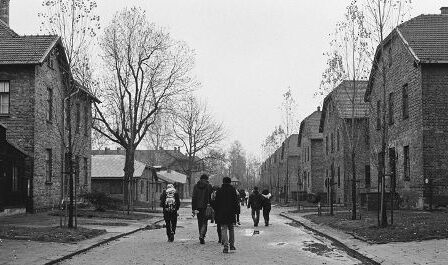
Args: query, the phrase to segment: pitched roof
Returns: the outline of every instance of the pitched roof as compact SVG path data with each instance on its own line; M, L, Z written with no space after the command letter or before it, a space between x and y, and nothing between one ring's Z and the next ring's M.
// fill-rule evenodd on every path
M42 35L20 36L9 28L4 22L0 22L0 64L38 64L43 62L53 47L60 41L60 37L55 35Z
M187 156L176 150L136 150L134 159L149 166L156 167L161 166L159 167L165 168L169 167L174 164L187 160ZM92 150L92 154L97 155L111 155L115 154L124 155L126 150L121 149L119 150Z
M187 181L187 176L176 171L172 170L168 171L160 171L156 173L159 178L169 183L178 183L185 184Z
M324 100L322 113L320 121L319 132L323 132L326 115L330 106L334 106L334 113L341 118L346 119L352 117L352 110L354 110L354 118L363 118L367 117L369 109L369 103L364 101L364 95L367 88L367 81L356 81L356 91L354 90L353 81L348 80L344 80L326 96ZM353 107L352 100L354 97L354 105ZM354 96L353 93L356 92Z
M398 30L414 52L420 62L425 63L435 63L443 61L448 64L448 15L420 15L398 26Z
M298 139L299 141L299 145L301 145L301 139L305 137L312 139L322 139L322 133L319 132L320 119L321 115L321 111L317 110L303 120L300 124L299 135Z
M402 41L403 45L407 48L417 64L422 63L448 63L448 15L444 14L438 15L421 15L411 19L401 24L396 28L384 39L383 43L386 44L393 38L398 36ZM378 66L378 64L373 64L370 74L368 86L365 95L365 100L368 101L371 92L374 73L375 73ZM375 53L375 60L378 61L381 54L381 47L379 44Z
M125 156L121 155L92 155L91 178L123 178L124 174ZM134 177L141 177L142 174L145 168L145 164L141 163L137 161L134 161Z

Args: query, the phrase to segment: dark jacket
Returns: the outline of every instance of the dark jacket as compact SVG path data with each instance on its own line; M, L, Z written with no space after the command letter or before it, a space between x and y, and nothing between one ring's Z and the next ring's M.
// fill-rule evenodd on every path
M167 195L165 189L160 196L160 207L164 208L165 204L166 197ZM178 192L175 192L174 197L175 201L175 205L176 211L178 211L180 207L180 200ZM165 209L164 210L165 212Z
M257 191L254 191L249 197L248 203L247 206L249 208L253 207L251 208L254 210L259 210L262 208L263 198L261 194Z
M212 187L207 180L199 180L195 186L194 186L192 198L192 210L194 210L205 209L210 201L210 197L212 192Z
M232 224L236 222L235 214L237 214L239 203L237 194L235 188L230 184L222 184L221 188L217 192L215 205L216 203L216 223L221 224Z
M271 208L271 203L272 195L268 192L266 195L263 191L262 195L263 197L262 206L264 210L270 210Z

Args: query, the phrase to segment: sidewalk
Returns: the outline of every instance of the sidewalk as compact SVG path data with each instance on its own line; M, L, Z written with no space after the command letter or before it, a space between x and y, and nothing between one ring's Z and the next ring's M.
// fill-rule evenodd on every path
M151 216L150 218L141 220L119 220L119 222L123 222L127 224L126 226L108 226L104 223L116 221L117 223L117 219L102 219L102 225L96 225L91 221L99 219L90 219L78 218L84 220L90 220L90 222L81 223L81 227L91 228L104 229L108 232L94 238L72 243L41 242L26 240L20 240L0 239L0 265L9 264L52 264L52 262L66 256L83 251L104 243L121 237L141 230L152 224L162 220L162 215L158 216ZM50 217L57 223L59 219L56 217ZM31 215L30 218L35 218L35 215Z
M416 242L399 242L384 244L371 244L355 238L351 235L324 225L315 224L303 216L314 213L289 213L285 211L280 214L282 216L297 222L309 229L322 234L331 239L338 241L354 251L381 264L407 265L412 264L448 264L448 239L438 240L431 240Z

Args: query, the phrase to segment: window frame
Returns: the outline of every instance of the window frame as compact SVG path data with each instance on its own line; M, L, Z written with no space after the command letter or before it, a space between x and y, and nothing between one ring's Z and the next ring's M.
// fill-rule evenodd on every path
M45 178L46 184L48 184L52 183L53 171L53 161L52 150L51 148L47 148L45 154Z
M376 109L376 130L380 130L381 128L381 100L377 100Z
M389 125L393 125L394 123L394 92L390 92L389 94L388 111L388 119Z
M411 180L410 175L410 150L409 145L405 145L407 146L403 146L403 180L405 181L409 181Z
M47 96L46 100L47 104L46 115L46 121L50 123L51 123L53 119L53 89L49 87L47 87Z
M409 88L408 84L404 84L402 88L402 119L404 120L409 118Z
M7 89L8 91L6 93L6 86L5 89L4 87L5 91L0 91L0 116L6 116L10 114L11 112L10 107L11 109L11 82L8 80L0 80L0 85L5 84L7 84ZM7 112L2 112L2 96L5 96L3 95L7 95L8 99L7 106Z

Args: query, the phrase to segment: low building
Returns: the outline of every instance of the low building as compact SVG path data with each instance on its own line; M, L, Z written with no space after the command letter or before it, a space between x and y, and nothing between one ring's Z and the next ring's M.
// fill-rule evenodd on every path
M368 118L369 106L364 100L367 83L366 81L356 81L354 86L353 81L346 80L342 82L325 97L320 121L319 130L323 135L323 153L325 169L325 175L332 183L331 188L333 193L333 200L337 203L343 203L347 205L352 203L351 194L352 196L353 172L355 172L355 177L356 191L357 195L362 194L365 200L365 194L370 192L371 185L370 172L370 159L368 130L369 122ZM355 171L353 171L352 156L352 151L354 151ZM327 185L327 191L331 187ZM352 131L352 121L354 126Z
M443 7L439 15L420 15L405 22L396 27L383 42L384 48L378 47L375 56L375 63L372 68L365 97L366 101L370 103L370 153L374 154L372 161L372 176L377 176L381 161L385 158L387 192L395 187L401 207L422 208L429 204L438 205L448 205L448 60L448 7ZM382 153L382 142L383 128L387 132L385 153ZM372 186L378 186L378 177L372 179ZM383 110L386 111L386 119L383 121ZM382 84L385 79L387 84Z
M325 169L323 149L323 140L322 133L319 132L321 113L320 106L317 110L303 120L300 125L298 141L300 156L299 167L300 171L299 180L299 193L302 193L300 197L303 201L311 196L320 196L323 201L326 197L326 191L324 183L325 177Z
M124 174L125 156L121 155L94 155L92 158L92 169L91 175L92 191L103 192L117 198L123 199L124 185L125 185L124 178ZM143 201L147 198L149 198L149 192L147 188L145 188L149 180L143 175L146 165L134 160L133 189L132 193L134 201Z

